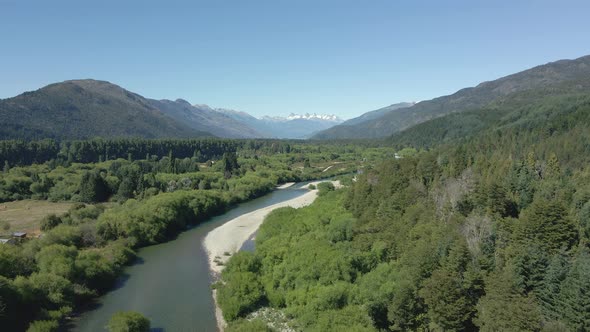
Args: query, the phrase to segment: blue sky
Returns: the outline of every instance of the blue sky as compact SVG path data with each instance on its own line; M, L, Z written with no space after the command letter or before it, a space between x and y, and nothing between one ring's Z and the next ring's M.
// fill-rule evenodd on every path
M397 102L425 100L554 60L590 55L590 1L360 1L297 0L201 1L54 1L0 0L0 98L10 97L54 82L77 78L93 78L109 81L150 98L185 99L191 102L246 111L254 115L283 115L293 112L334 113L347 118Z

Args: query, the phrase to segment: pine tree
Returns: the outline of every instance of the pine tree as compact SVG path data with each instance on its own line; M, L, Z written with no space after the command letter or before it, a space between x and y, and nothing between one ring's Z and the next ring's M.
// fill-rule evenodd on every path
M577 229L567 212L562 202L555 200L550 201L543 199L536 199L522 215L515 229L515 234L516 240L525 245L532 243L539 245L540 249L553 251L558 250L562 247L570 248L577 241Z
M81 182L79 188L79 195L82 202L92 203L105 201L108 197L108 186L105 181L102 177L98 172L92 172L90 171L85 173L82 177Z
M224 175L226 179L231 177L235 171L235 170L239 169L239 165L237 159L237 157L235 153L231 152L232 153L225 153L223 157L222 163L223 167Z
M561 285L567 274L570 267L566 257L565 252L561 251L552 257L546 270L542 285L539 289L535 291L545 317L555 320L559 318L560 313L559 296L561 288Z
M561 174L561 171L558 159L555 153L552 153L549 158L547 162L546 177L549 178L559 178Z
M590 331L590 256L587 250L583 249L577 256L562 285L559 300L559 305L563 321L573 331Z
M457 241L450 249L448 255L444 258L440 268L434 271L429 279L424 282L423 287L419 293L423 299L428 308L427 313L435 327L439 328L446 331L460 331L473 327L472 319L475 312L475 306L479 293L477 289L478 284L477 280L470 266L471 257L466 245L463 241Z
M481 298L477 305L478 313L476 323L482 332L503 331L536 331L540 330L541 320L539 309L532 297L523 294L522 289L518 288L513 268L507 267L502 271L498 271L491 275L486 279L485 296Z

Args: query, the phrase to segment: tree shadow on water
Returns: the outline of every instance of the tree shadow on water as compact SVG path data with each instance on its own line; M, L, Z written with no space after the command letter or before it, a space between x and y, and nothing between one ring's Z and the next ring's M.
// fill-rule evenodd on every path
M140 257L136 257L134 260L129 266L142 265L146 262L145 261L144 259Z
M130 277L131 276L127 273L122 273L117 279L112 287L107 291L110 292L123 288Z
M165 329L160 327L156 327L154 328L150 328L150 332L165 332Z

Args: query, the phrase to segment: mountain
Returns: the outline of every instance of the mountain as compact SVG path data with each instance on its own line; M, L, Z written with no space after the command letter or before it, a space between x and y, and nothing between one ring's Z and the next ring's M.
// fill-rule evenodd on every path
M533 130L545 133L543 140L566 134L575 126L583 127L588 125L590 108L590 75L556 84L528 90L512 94L491 103L483 107L458 113L451 113L419 124L394 134L388 139L398 146L411 146L419 148L431 148L442 144L453 145L466 141L471 141L483 135L495 135L506 136L509 132L516 136L525 137ZM508 145L514 145L514 142L507 142ZM558 145L554 149L561 149ZM531 141L531 146L536 143ZM496 139L500 141L502 137Z
M304 139L308 138L317 132L328 129L342 122L341 119L334 115L321 114L319 115L315 113L297 114L292 113L285 117L275 117L265 116L260 119L264 124L272 136L278 138L289 138Z
M256 138L265 136L245 123L214 110L205 105L192 105L181 98L175 101L147 99L107 81L87 80L73 80L49 85L36 91L24 93L16 97L0 100L0 139L40 139L44 138L65 139L82 139L96 137L110 138L115 137L134 137L151 138L216 136L230 138Z
M324 130L320 132L315 134L312 138L317 139L327 139L350 138L349 136L350 126L358 125L365 122L372 120L377 119L387 114L396 110L406 108L416 104L412 102L403 102L401 103L393 104L389 106L376 110L365 113L358 117L345 121L340 124Z
M403 103L398 103L373 111L365 113L360 116L346 121L339 125L345 126L354 125L367 121L371 120L376 119L390 112L400 109L410 107L417 103L411 102L401 102Z
M250 126L265 137L292 139L303 139L308 138L316 132L330 128L342 122L342 120L335 115L315 114L298 114L290 113L287 117L265 116L259 119L252 116L247 113L232 110L222 109L215 110Z
M310 113L302 114L298 114L290 113L286 118L286 120L300 120L298 119L307 120L320 120L336 122L341 122L343 121L336 116L337 115L331 114L315 114L317 113L309 114Z
M108 82L92 80L72 80L49 85L36 91L26 92L16 97L0 100L0 139L39 139L44 138L67 139L80 139L96 137L137 137L152 138L212 136L207 132L194 129L167 116L158 109L147 99Z
M266 136L250 126L246 123L221 112L215 110L206 105L192 105L186 101L178 98L176 101L166 100L150 100L151 104L173 119L190 127L191 129L199 131L206 131L220 137L233 138L258 138Z
M447 114L472 110L482 108L494 102L498 103L514 94L541 89L550 90L554 87L573 81L582 80L590 75L590 55L573 60L562 60L539 66L489 82L485 82L473 87L460 90L453 94L418 103L414 106L387 113L380 117L354 125L343 127L334 133L328 132L321 132L312 137L321 139L342 138L369 138L386 137L410 127Z

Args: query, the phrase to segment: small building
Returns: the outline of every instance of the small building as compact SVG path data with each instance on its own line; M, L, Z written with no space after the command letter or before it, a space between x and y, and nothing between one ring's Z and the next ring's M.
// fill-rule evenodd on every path
M22 232L15 232L12 234L13 238L23 239L26 238L27 234L28 233Z

